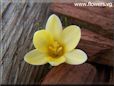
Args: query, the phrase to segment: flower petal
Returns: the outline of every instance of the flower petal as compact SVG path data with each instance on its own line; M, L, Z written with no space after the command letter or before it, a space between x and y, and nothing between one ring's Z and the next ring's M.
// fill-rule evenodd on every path
M68 51L69 51L75 48L79 42L81 37L81 32L79 27L75 25L71 25L67 27L63 30L62 36L62 40L65 46L67 52Z
M33 50L29 52L24 56L24 60L28 63L34 65L42 65L47 63L47 61L46 56L47 58L46 54L44 54L40 52L36 49Z
M45 30L40 30L36 32L35 33L33 39L33 43L35 47L36 48L41 52L47 52L48 48L48 45L54 41L52 36Z
M87 59L87 56L85 52L79 49L75 49L69 52L65 55L66 59L66 63L76 65L84 63Z
M46 30L51 33L56 40L58 40L59 36L60 37L62 30L62 24L59 18L59 17L54 14L52 14L49 18L46 25Z
M48 58L48 63L52 65L53 66L58 66L60 64L65 62L65 58L66 57L62 56L57 58L49 57Z

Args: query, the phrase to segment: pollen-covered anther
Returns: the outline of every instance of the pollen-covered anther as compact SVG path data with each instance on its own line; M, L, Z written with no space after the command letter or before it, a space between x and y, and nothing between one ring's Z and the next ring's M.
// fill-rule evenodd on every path
M58 53L62 51L63 49L63 47L61 45L57 50L56 52Z
M63 55L63 50L64 50L62 45L60 45L56 40L53 44L49 45L48 50L49 51L48 54L52 57L57 58L55 57L59 57Z

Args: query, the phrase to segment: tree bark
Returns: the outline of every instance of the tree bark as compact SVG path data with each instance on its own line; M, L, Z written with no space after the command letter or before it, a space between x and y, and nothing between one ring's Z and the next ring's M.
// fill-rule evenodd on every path
M113 16L114 18L113 13L113 6L112 8L104 7L106 8L98 7L84 7L74 6L74 4L72 3L68 4L64 3L53 3L50 7L50 9L52 12L64 15L70 17L74 19L73 21L76 20L76 22L79 21L83 24L83 23L87 23L86 24L88 28L89 29L98 33L102 35L107 37L112 38L112 37L114 33L113 28L114 26L113 21L114 23ZM109 16L111 17L106 17Z
M34 49L32 41L32 39L34 32L40 29L45 25L46 19L48 15L48 3L26 2L7 2L3 1L1 5L2 11L2 20L0 21L2 25L2 28L0 29L1 33L0 45L2 50L1 49L0 68L0 82L3 84L25 84L34 83L40 79L47 67L46 66L48 65L42 66L32 66L26 63L23 58L26 53L31 50Z
M57 67L52 68L51 72L50 70L49 72L44 79L43 78L42 84L47 85L51 84L52 85L60 84L65 85L70 85L68 84L72 85L85 84L92 84L96 74L96 69L91 65L86 63L84 64L79 65L75 66L66 64L63 64Z

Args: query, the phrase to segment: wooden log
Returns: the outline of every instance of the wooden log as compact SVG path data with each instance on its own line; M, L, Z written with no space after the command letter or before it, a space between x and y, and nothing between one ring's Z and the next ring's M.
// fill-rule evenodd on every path
M88 61L93 62L94 62L107 65L114 66L113 62L112 58L113 60L113 53L112 49L114 48L114 41L104 37L100 35L90 31L86 29L82 29L81 32L82 30L82 36L80 41L77 47L78 48L83 50L87 53L88 57ZM106 50L111 50L109 51ZM97 54L99 55L96 55Z
M110 49L112 49L114 47L113 43L114 45L114 41L104 37L100 35L90 31L86 29L81 29L81 39L78 45L78 48L80 48L84 50L86 53L87 51L88 56L90 56L90 57L98 53L103 50Z
M97 54L92 58L94 59L90 59L90 61L95 62L101 64L108 65L109 66L113 66L114 68L114 49L112 48L113 49L108 49Z
M79 84L92 84L92 80L93 81L96 74L96 69L91 65L86 63L81 65L76 66L65 64L60 65L51 69L49 72L44 78L42 82L43 85L47 84L45 85L52 84L50 85L57 84L55 85L60 84L67 84L65 85L70 84L70 85L73 84L71 85L76 84L74 85Z
M107 65L94 64L95 67L97 71L97 73L94 80L94 84L103 84L101 85L105 84L109 84L110 78L110 73L113 67L105 66Z
M33 44L32 42L33 34L42 27L44 27L48 13L48 3L31 3L31 1L26 2L18 3L18 0L15 2L11 2L10 4L6 4L5 9L4 8L2 9L6 11L4 12L3 10L2 19L2 27L0 30L1 31L2 31L0 42L0 47L2 47L2 49L0 55L0 82L3 84L27 84L34 83L35 85L35 80L38 81L42 76L45 71L44 70L46 66L45 65L40 67L38 66L32 66L28 64L24 61L24 55L29 51L33 49ZM37 24L35 23L39 23L39 25ZM42 71L44 72L41 72Z
M112 68L111 69L110 74L110 78L109 83L110 85L114 85L114 67Z
M114 24L113 25L114 20L112 18L108 18L100 14L102 13L97 14L99 13L98 12L92 11L92 7L91 10L87 10L86 8L86 10L81 8L82 7L78 7L74 6L74 4L57 3L53 3L50 7L50 9L52 12L61 14L75 19L76 20L81 21L82 23L84 22L90 25L92 25L92 27L90 29L97 32L98 33L99 33L104 36L106 36L110 38L112 38L112 36L114 32L113 30ZM97 10L100 9L101 11L101 8L97 8ZM110 10L111 12L114 10ZM95 9L94 7L93 11ZM108 9L110 9L109 7ZM110 16L109 14L108 16Z
M97 14L103 16L107 18L113 19L114 17L113 13L113 9L114 7L108 8L110 7L94 7L90 6L92 7L88 7L84 6L86 7L78 7L81 9L87 10ZM114 4L113 3L113 5L114 5Z

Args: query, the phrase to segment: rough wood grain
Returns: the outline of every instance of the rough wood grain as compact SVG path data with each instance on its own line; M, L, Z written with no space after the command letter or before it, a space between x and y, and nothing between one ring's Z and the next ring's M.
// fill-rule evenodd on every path
M94 78L96 74L96 69L91 65L86 63L81 65L76 66L65 64L63 64L59 66L52 68L51 72L50 70L49 72L46 76L46 78L45 76L42 82L42 84L47 84L45 85L52 84L50 85L55 84L71 84L69 85L73 84L77 85L75 84L91 84L94 79Z
M99 15L101 15L107 18L113 19L114 18L114 14L113 16L114 13L113 10L114 12L113 7L108 8L110 7L94 7L90 6L92 7L88 7L84 6L86 7L80 7L78 8L83 9L89 11L90 11ZM114 5L114 4L113 3L113 5Z
M98 12L99 12L98 10L99 9L102 10L101 8L98 8L97 9L98 13L95 11L94 10L95 8L93 7L94 9L92 9L91 7L89 10L85 8L86 9L83 9L84 7L83 8L79 7L75 7L74 4L57 3L53 3L50 7L50 9L52 12L61 14L67 16L74 18L76 20L81 21L81 23L85 23L84 22L93 27L90 28L90 29L97 32L98 33L99 33L104 36L106 36L112 38L112 35L114 31L113 26L114 28L114 23L113 25L114 20L111 18L106 17L100 14L102 13L97 14L99 13ZM113 14L113 8L109 8L107 9L112 9L108 11L111 11L112 16ZM108 10L106 9L104 7L104 9L107 13ZM110 16L110 14L107 15ZM93 10L92 12L91 10L92 10Z
M110 67L105 65L100 65L100 64L94 64L95 67L96 67L97 73L94 79L94 84L108 84L112 76L110 75L111 70L113 69L113 67ZM111 76L111 77L110 76Z
M79 48L85 51L87 54L89 58L88 61L90 61L98 63L107 65L114 66L113 61L113 54L114 50L113 52L114 44L113 46L114 42L114 41L104 37L100 35L90 31L86 29L82 29L81 32L82 30L82 34L81 39L77 47L78 48Z
M92 58L94 59L90 59L91 62L91 60L97 63L106 65L107 64L109 66L113 66L114 68L114 48L110 49L108 49L97 54Z
M86 51L89 57L90 55L90 57L98 53L103 50L110 49L112 49L114 47L113 43L114 45L114 41L104 37L89 30L85 29L81 29L81 39L79 43L78 48L80 48Z
M45 24L48 13L48 3L40 3L28 2L18 3L18 1L16 2L7 3L7 4L3 10L4 10L2 16L2 37L1 36L0 44L2 47L0 63L0 73L2 73L3 77L1 75L0 78L2 78L2 83L5 84L23 84L34 83L43 75L45 66L40 66L42 67L36 66L32 66L24 62L23 58L25 54L29 51L33 49L32 39L34 32L43 27ZM6 4L5 1L4 4ZM37 24L38 22L39 24L39 25ZM33 76L34 73L34 78Z
M112 69L111 67L110 76L109 84L114 85L114 66Z

